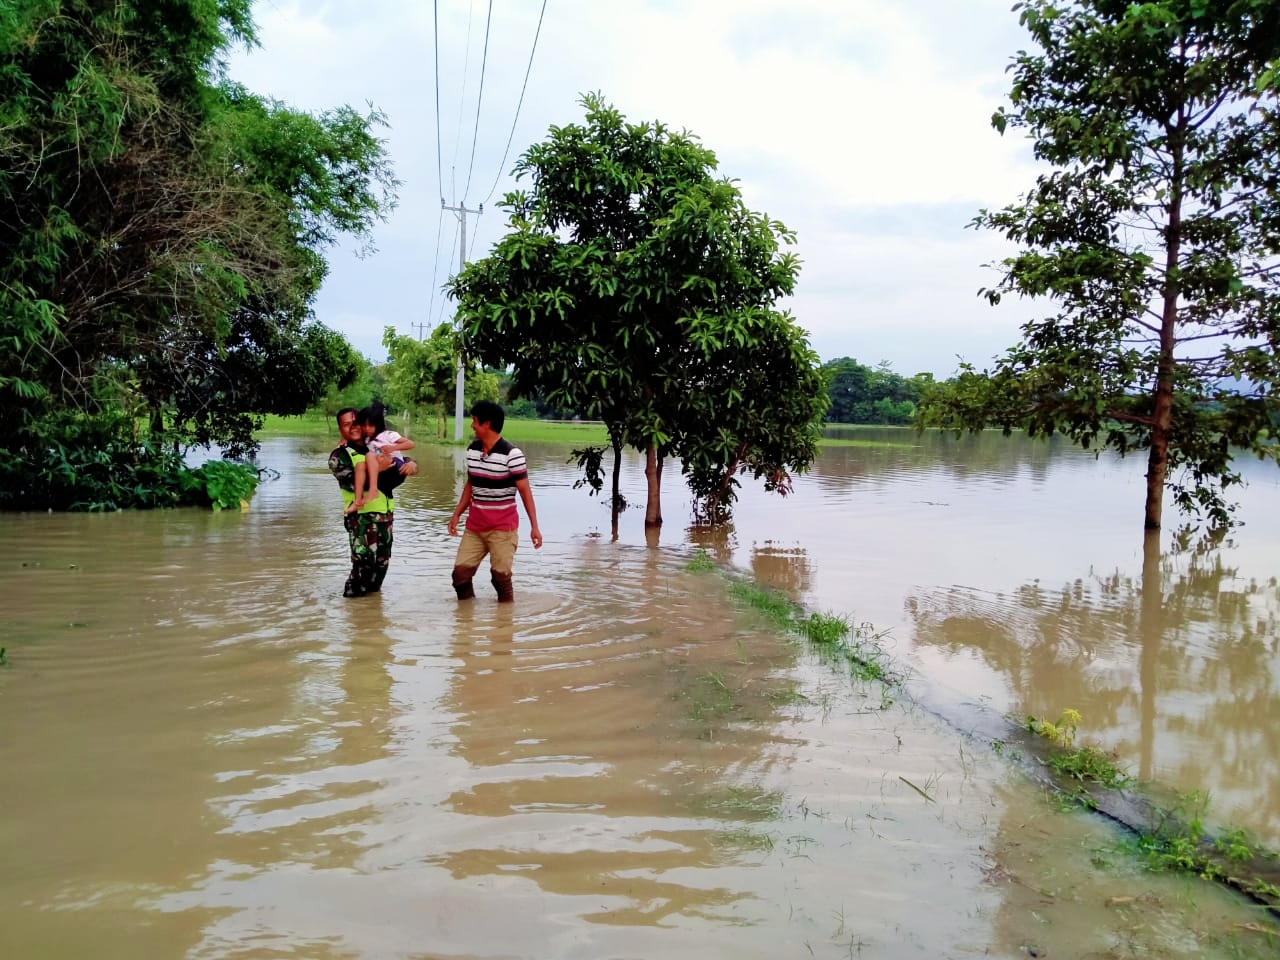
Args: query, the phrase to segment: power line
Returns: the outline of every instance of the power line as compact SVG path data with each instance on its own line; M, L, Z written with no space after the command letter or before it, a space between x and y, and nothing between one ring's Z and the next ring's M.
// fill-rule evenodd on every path
M489 0L484 41L482 51L482 63L477 98L476 117L473 132L473 141L466 184L464 188L462 205L465 206L465 202L469 189L474 166L476 145L477 143L486 68L487 64L487 49L490 33L493 0Z
M430 290L430 297L427 316L429 322L434 311L434 303L436 296L441 294L436 285L438 274L440 250L440 242L444 219L444 201L442 197L438 220L438 224L436 240L436 250L433 259L433 271Z
M470 243L467 251L466 258L467 262L472 262L474 249L478 238L479 230L477 224L477 229L473 231ZM483 204L481 204L478 212L483 213Z
M442 205L444 201L442 174L440 114L439 48L438 7L439 0L434 0L433 7L433 28L435 71L435 111L437 142L437 162L438 184L439 193Z
M466 86L469 70L470 36L474 10L474 0L469 4L466 39L464 46L464 60L462 72L462 83L459 101L457 128L455 134L455 147L450 169L456 171L457 161L457 152L460 145L465 100ZM456 182L451 184L451 189L456 199Z
M485 198L484 203L488 203L494 192L504 172L506 161L516 128L523 102L546 8L547 0L543 1L524 79L511 129L495 180L488 194Z
M433 330L443 318L445 307L448 301L448 297L441 292L439 310L433 324ZM455 217L455 231L450 246L457 242L458 234L460 227L460 221ZM442 221L444 210L442 204Z

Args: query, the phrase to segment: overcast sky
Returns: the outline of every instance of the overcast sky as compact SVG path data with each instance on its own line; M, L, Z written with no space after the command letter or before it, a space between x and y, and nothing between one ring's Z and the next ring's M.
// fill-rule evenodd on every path
M910 5L880 0L548 0L518 121L516 111L543 0L493 0L484 55L488 0L439 0L439 141L437 131L433 5L422 0L259 0L254 9L261 46L233 56L230 73L254 92L309 111L371 103L389 116L388 145L401 186L399 207L375 233L376 253L361 260L348 247L331 251L331 273L316 303L316 315L376 362L386 358L380 342L385 325L415 336L453 313L438 288L458 266L458 217L441 211L441 199L485 211L467 218L469 259L480 259L507 227L497 201L513 184L508 172L521 152L555 125L582 121L581 93L598 90L631 121L654 120L695 133L718 156L720 173L738 180L747 204L796 230L802 267L797 294L787 304L824 361L846 355L870 365L887 360L898 373L953 374L959 357L982 366L1013 343L1034 306L1011 301L993 308L975 294L998 277L984 266L1010 250L999 236L966 228L979 209L1010 203L1035 180L1029 148L1016 132L1001 137L989 125L990 114L1006 100L1009 57L1029 42L1007 0L918 0Z

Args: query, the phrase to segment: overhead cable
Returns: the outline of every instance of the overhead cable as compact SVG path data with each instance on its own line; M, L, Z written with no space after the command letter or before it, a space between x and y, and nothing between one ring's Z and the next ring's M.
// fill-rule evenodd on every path
M436 285L438 274L440 253L441 249L440 244L444 219L443 198L442 205L438 213L438 222L435 253L433 259L433 271L430 289L430 297L427 314L427 321L431 321L434 310L434 304L436 296L443 295Z
M439 44L438 13L438 0L434 0L433 7L433 29L435 72L435 114L436 126L438 186L441 203L444 204L442 170L440 115Z
M546 8L547 0L543 0L538 22L521 91L511 129L495 180L488 194L485 198L484 203L488 203L499 183L505 170L505 164L513 139L523 102Z
M473 132L473 140L466 184L464 188L462 203L464 207L469 190L474 164L484 86L485 73L487 62L487 48L490 34L493 0L489 0L487 13L485 34L482 53L482 63L477 98L476 117Z

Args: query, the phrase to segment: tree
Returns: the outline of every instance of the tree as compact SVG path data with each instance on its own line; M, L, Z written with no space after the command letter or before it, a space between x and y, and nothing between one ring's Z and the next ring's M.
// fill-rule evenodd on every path
M333 421L338 411L344 408L353 407L358 409L370 405L376 398L386 395L387 385L385 374L385 366L376 366L363 356L356 354L356 362L358 370L355 380L343 387L339 387L336 383L329 385L324 395L311 409L311 413L317 413L326 420Z
M422 341L412 337L397 334L394 327L386 326L382 343L388 352L389 360L386 371L389 396L397 404L407 408L432 407L436 414L438 439L445 436L446 405L453 402L456 380L457 351L454 328L443 322L433 332L429 339Z
M933 380L930 374L921 374L909 379L893 372L886 361L872 369L846 356L824 364L823 369L828 375L831 404L827 412L826 421L839 423L907 425L912 421L922 390Z
M721 506L729 502L733 478L743 471L765 478L771 489L786 490L787 471L806 469L814 455L825 394L804 334L775 303L794 289L798 260L783 248L795 240L782 224L747 209L734 182L716 176L715 155L687 133L675 133L659 123L628 124L618 111L594 94L583 97L587 122L552 128L546 140L529 148L514 168L517 179L530 178L532 187L505 196L510 231L486 258L468 265L449 285L456 297L467 351L492 367L511 367L517 395L542 395L551 406L605 422L614 456L613 499L616 517L621 450L626 445L646 453L646 525L661 524L660 475L665 457L681 457L698 493L721 491Z
M1058 313L1023 325L1023 339L985 372L965 364L959 377L929 395L922 422L973 430L992 425L1044 435L1060 431L1082 445L1147 453L1145 528L1160 528L1165 486L1183 512L1206 514L1215 526L1230 522L1223 490L1240 480L1231 465L1235 447L1275 459L1272 426L1280 371L1280 297L1277 250L1280 240L1280 116L1277 111L1280 6L1268 0L1163 0L1141 4L1118 0L1034 1L1020 5L1022 21L1041 50L1014 57L1011 107L993 115L996 130L1026 129L1039 159L1053 166L1020 201L999 211L982 210L974 225L1000 231L1024 248L1002 264L1003 279L984 293L993 304L1009 293L1057 301Z
M133 417L115 418L121 410L144 413L155 437L124 439L223 445L236 454L254 450L252 432L264 413L298 413L320 398L330 383L348 383L357 373L356 357L342 337L311 320L310 305L327 269L321 252L341 234L364 236L394 203L394 183L382 144L373 133L384 118L343 107L314 117L251 94L224 76L222 62L231 43L254 42L248 0L90 3L79 0L20 0L0 8L0 209L0 363L0 411L17 430L5 443L11 456L39 455L35 422L70 423L69 414L135 433Z

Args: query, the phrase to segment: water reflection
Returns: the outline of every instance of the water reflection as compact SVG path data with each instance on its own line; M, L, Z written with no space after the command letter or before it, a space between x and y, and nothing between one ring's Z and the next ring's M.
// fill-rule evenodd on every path
M1051 588L1030 580L1008 594L990 594L957 587L924 591L907 600L917 645L946 652L948 662L961 666L976 653L1008 690L1007 708L1018 714L1055 717L1067 706L1081 711L1084 735L1116 751L1138 777L1163 781L1181 791L1199 790L1213 795L1213 815L1254 831L1274 846L1280 837L1280 682L1280 647L1276 633L1280 594L1276 583L1245 580L1219 550L1160 551L1158 536L1146 536L1140 577L1118 571L1088 576Z
M778 670L792 654L767 635L746 635L730 619L707 619L718 607L669 588L670 568L650 551L629 558L589 544L571 587L575 608L516 618L511 608L462 603L455 611L451 653L457 664L445 703L454 717L452 752L473 770L466 785L447 796L448 810L484 821L457 827L462 845L430 857L456 880L503 877L506 883L533 883L544 893L582 900L585 920L613 925L664 924L674 917L727 918L726 908L752 896L717 882L688 882L689 873L721 869L732 854L699 819L710 816L736 821L735 810L704 802L729 790L722 779L727 769L761 777L776 760L777 741L770 728Z
M1141 488L1130 469L1065 452L977 447L985 467L963 468L965 451L891 432L882 447L834 448L785 500L747 488L732 528L685 528L678 476L664 475L665 536L655 545L638 509L623 514L618 544L607 541L608 508L572 489L563 450L530 455L547 546L520 554L518 603L457 605L447 579L456 543L443 530L460 486L457 450L419 450L423 469L400 496L395 557L385 593L354 604L339 597L347 552L324 455L268 445L263 454L283 475L260 490L251 513L9 518L4 532L21 601L10 614L9 666L0 672L0 768L8 780L0 832L6 956L368 957L475 956L918 956L1021 955L1045 927L1034 897L1058 884L1055 930L1085 924L1129 935L1099 917L1105 883L1090 860L1065 866L1080 843L1016 784L998 758L973 753L921 713L852 687L726 602L724 579L684 568L696 545L805 603L893 630L898 654L917 660L931 688L953 684L1022 711L1083 710L1088 736L1107 739L1155 775L1209 781L1218 810L1228 795L1275 821L1276 533L1256 510L1238 544L1213 553L1145 553L1124 524ZM1159 919L1185 934L1202 914L1168 900ZM996 866L1018 873L1018 888L981 881ZM638 503L644 477L627 467L624 494ZM1068 937L1043 942L1053 955L1074 955ZM1049 858L1019 865L1019 848Z
M774 540L752 545L750 564L753 576L756 582L781 592L793 599L801 598L810 590L812 575L812 565L805 548L798 545L788 546Z

